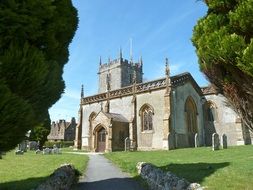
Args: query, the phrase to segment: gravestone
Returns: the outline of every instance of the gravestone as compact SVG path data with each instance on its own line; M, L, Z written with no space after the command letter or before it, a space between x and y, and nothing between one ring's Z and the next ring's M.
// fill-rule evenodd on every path
M195 148L199 147L199 140L197 132L194 137Z
M16 150L15 153L17 155L23 155L24 152L20 150Z
M40 154L41 152L41 150L37 149L35 152L35 154Z
M36 150L38 147L38 145L36 141L30 141L28 144L29 150Z
M51 154L52 152L53 151L49 148L45 148L44 150L43 148L43 155Z
M129 137L128 136L125 140L125 151L129 151L130 149L130 147L131 141Z
M23 141L19 144L18 145L18 150L25 152L27 151L27 141L25 140Z
M218 150L219 150L219 144L220 146L219 139L219 135L217 133L213 133L212 136L212 149L213 151Z
M52 149L52 153L55 154L61 154L60 149L56 147Z
M223 149L227 149L227 135L225 134L224 133L221 137L221 145Z

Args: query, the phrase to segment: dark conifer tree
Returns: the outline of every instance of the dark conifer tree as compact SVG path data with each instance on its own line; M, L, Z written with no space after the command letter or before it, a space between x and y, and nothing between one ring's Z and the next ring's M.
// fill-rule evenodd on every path
M194 29L192 40L197 52L199 59L200 68L211 82L216 85L227 98L234 109L241 117L246 125L253 131L253 51L253 0L204 0L208 7L207 15L204 18L200 19Z
M6 151L15 147L19 142L23 140L27 131L33 129L35 126L48 125L49 119L48 109L59 99L64 89L64 83L62 76L64 64L67 63L69 54L68 47L74 35L78 22L76 9L73 6L71 0L0 0L0 151Z

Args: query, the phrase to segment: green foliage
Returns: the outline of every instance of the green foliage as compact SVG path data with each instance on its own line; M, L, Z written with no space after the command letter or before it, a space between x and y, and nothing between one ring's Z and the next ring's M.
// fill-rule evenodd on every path
M215 84L228 99L234 108L243 119L246 125L253 129L253 106L249 106L253 104L253 32L253 0L205 0L206 3L209 9L207 14L204 18L200 19L194 29L192 40L199 58L199 62L200 68L211 82Z
M44 124L40 124L42 125L39 125L35 127L31 130L31 133L29 139L30 141L34 141L39 142L40 147L38 148L42 149L43 146L47 139L47 137L50 132L50 125Z
M139 162L147 162L155 165L163 170L172 172L178 176L186 179L191 182L195 182L199 183L207 189L227 190L234 189L252 189L253 183L251 179L253 174L252 154L253 148L252 144L247 146L228 147L230 148L213 152L210 147L192 148L180 149L169 151L157 151L135 152L115 152L104 154L108 158L126 172L130 173L134 176L138 175L136 169L136 164Z
M0 190L6 189L13 190L23 190L34 189L40 184L44 181L53 173L55 169L60 167L62 164L69 163L73 164L76 169L81 173L84 172L87 165L88 160L88 156L84 155L70 154L66 154L64 153L56 155L47 155L37 154L33 151L29 151L21 155L15 155L13 150L4 155L2 160L0 160Z
M71 41L77 26L77 13L70 0L26 0L22 1L12 0L8 0L4 1L0 0L0 95L0 150L9 150L13 148L24 138L27 131L33 129L36 125L38 134L35 138L39 138L43 134L48 133L41 127L43 126L47 128L49 120L48 110L60 97L64 89L64 83L62 76L64 64L68 61L68 46Z

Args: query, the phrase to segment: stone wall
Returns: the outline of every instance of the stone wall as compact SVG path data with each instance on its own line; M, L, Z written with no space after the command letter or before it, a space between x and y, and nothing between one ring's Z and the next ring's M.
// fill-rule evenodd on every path
M66 165L63 165L59 168L54 171L52 175L43 183L39 185L36 189L37 190L66 190L71 189L76 182L78 181L78 177L79 175L77 171L78 170L75 170L74 166L73 166L69 164L64 164Z
M142 150L153 149L162 149L163 147L163 128L164 108L164 99L165 89L159 89L161 90L147 92L142 94L138 94L136 97L137 106L136 110L137 110L136 118L137 124L137 131L138 145L138 149ZM153 123L153 130L151 131L142 131L141 122L141 118L140 111L141 107L146 104L147 104L153 107L154 108Z
M170 172L164 172L160 169L151 164L142 162L138 162L136 167L137 167L138 174L146 181L148 185L150 190L201 190L203 189L199 184L195 183L191 183L186 180L182 178L177 177L176 175Z
M124 142L127 137L129 137L129 127L128 123L114 122L113 121L112 130L112 151L117 151L122 150L120 151L124 150L125 146Z
M217 133L220 137L224 134L228 135L227 136L228 146L240 145L244 145L243 129L241 121L236 113L227 105L227 101L225 97L223 95L219 94L210 94L212 95L207 95L205 96L206 100L213 103L215 108L214 122L206 121L205 123L205 127L206 135L205 133L206 141L206 145L210 146L211 142L212 134Z
M190 82L184 84L173 89L172 94L172 125L175 132L176 147L178 148L183 147L187 147L189 146L188 141L187 129L186 125L185 116L185 104L188 97L191 97L194 101L197 107L197 120L198 132L200 141L200 145L204 145L204 132L203 127L204 123L203 118L203 109L201 99L202 98L195 89Z

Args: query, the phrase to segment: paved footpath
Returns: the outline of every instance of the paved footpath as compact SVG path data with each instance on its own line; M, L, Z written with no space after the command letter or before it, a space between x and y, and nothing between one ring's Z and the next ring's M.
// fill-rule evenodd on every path
M75 189L78 190L132 190L143 190L143 189L139 184L138 182L131 178L129 174L125 173L124 173L107 159L103 156L98 154L88 154L89 158L89 160L85 176L84 178L80 179Z

